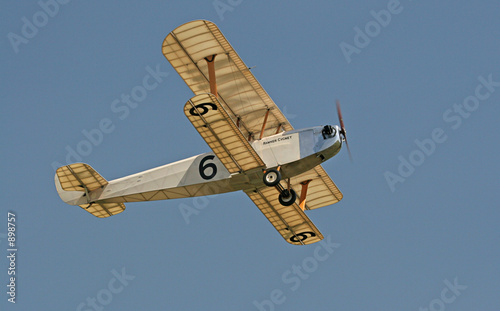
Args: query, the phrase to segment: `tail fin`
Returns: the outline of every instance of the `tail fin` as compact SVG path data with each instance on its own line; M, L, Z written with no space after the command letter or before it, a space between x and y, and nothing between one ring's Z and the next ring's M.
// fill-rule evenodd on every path
M63 201L71 205L78 205L95 216L100 218L104 218L115 215L124 211L126 206L122 203L106 203L93 201L92 197L96 198L96 194L100 194L108 182L88 164L80 163L75 163L61 167L56 170L55 181L57 191Z

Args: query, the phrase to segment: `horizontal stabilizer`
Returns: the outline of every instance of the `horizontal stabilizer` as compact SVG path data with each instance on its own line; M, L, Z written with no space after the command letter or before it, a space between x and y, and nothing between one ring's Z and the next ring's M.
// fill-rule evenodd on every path
M124 211L126 206L122 203L105 203L99 202L101 203L92 203L90 204L80 205L83 209L87 211L93 215L100 218L104 218L118 214Z
M64 166L57 169L56 173L58 177L61 184L62 189L66 191L85 191L85 187L89 191L91 191L100 188L108 184L106 180L89 165L84 163L75 163L68 165Z
M94 192L100 192L109 182L105 179L89 165L84 163L75 163L61 167L56 170L56 187L61 198L67 203L73 205L77 205L93 215L100 218L104 218L115 215L124 211L126 206L122 203L106 203L98 201L93 201L96 197Z

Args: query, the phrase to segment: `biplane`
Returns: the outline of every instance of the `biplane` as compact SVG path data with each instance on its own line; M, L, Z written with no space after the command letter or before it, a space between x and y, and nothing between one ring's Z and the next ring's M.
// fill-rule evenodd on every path
M165 38L162 49L165 57L195 94L184 106L184 114L213 151L124 177L108 181L87 164L75 163L58 168L55 177L57 191L62 200L71 205L77 205L96 217L105 218L125 211L124 203L194 197L238 191L244 191L287 242L296 245L310 244L323 240L323 235L304 212L340 202L343 195L322 167L321 163L336 155L347 140L339 105L337 104L340 126L325 125L295 130L213 22L197 20L179 26Z

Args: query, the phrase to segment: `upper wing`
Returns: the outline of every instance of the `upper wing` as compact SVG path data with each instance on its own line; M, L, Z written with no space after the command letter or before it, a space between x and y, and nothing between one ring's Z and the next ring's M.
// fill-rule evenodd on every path
M185 114L222 163L231 174L234 173L246 171L257 168L263 168L265 164L246 139L228 114L215 97L213 94L200 94L190 99L185 105L184 110Z
M278 192L272 187L267 187L246 192L246 193L258 207L261 211L287 242L291 244L298 245L312 244L323 239L323 235L321 233L307 216L297 203L290 206L284 206L279 203L278 198Z
M308 186L306 199L306 204L305 208L309 210L318 208L334 204L340 201L343 197L341 192L320 164L314 168L301 174L291 178L291 185L296 191L301 188L300 183L309 180L311 180ZM301 193L296 192L300 197Z
M204 58L215 55L215 70L219 100L232 118L237 120L244 137L255 135L264 137L276 134L281 130L292 130L293 128L285 117L256 79L220 31L216 25L209 21L197 20L179 26L166 37L163 43L163 54L195 94L206 93L210 92L208 68L207 63Z

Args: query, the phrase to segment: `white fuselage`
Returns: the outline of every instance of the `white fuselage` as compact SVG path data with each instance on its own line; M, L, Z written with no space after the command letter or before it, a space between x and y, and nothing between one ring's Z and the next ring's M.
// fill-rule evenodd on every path
M122 202L145 201L200 196L264 187L262 179L263 170L230 174L217 157L212 152L199 155L118 179L112 180L104 188L93 191L89 194L91 201L112 202ZM335 126L332 135L324 135L322 126L284 132L251 142L252 146L268 168L275 168L279 166L283 178L290 178L307 171L311 169L337 154L341 150L342 140L339 135L339 128ZM72 192L58 191L62 199L66 202L73 205L85 204L88 200L79 192ZM163 195L154 196L159 192ZM59 189L60 185L56 185Z

